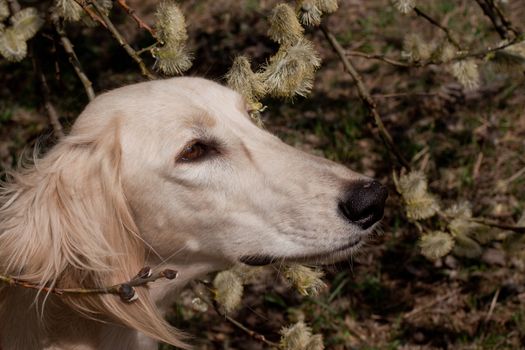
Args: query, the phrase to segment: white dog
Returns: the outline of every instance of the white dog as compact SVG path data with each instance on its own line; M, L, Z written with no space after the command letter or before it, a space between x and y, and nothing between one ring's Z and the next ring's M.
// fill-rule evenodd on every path
M172 281L158 281L136 289L138 300L127 304L114 295L58 296L16 286L0 285L0 336L2 350L29 349L142 349L147 347L144 336L186 348L180 333L165 322L159 307L170 304L173 291L199 275L225 268L239 262L260 266L275 261L333 262L347 257L356 250L381 218L387 193L381 184L333 162L298 151L252 123L241 95L208 80L196 78L176 78L132 85L103 94L87 106L74 125L70 134L34 165L10 174L8 182L0 187L0 272L40 286L68 288L107 286L128 281L144 266L176 269L180 276Z

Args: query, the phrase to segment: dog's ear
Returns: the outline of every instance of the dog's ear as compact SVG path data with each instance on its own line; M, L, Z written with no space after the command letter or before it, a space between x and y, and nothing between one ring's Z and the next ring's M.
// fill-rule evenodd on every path
M121 154L118 123L116 122L98 130L83 130L74 133L62 141L42 159L36 161L34 166L12 175L12 181L0 191L0 266L4 273L35 283L49 286L70 287L103 287L125 282L135 276L145 263L145 250L123 191L120 174ZM170 326L158 312L145 287L136 287L137 300L130 303L123 302L118 296L105 294L89 296L62 296L65 302L77 311L102 320L117 322L137 330L152 338L184 348L188 348L181 340L181 334Z

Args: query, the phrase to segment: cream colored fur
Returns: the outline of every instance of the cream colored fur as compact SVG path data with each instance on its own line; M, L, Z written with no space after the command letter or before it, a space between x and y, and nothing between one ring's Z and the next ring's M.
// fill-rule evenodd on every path
M359 245L341 250L348 243L357 242L370 233L348 223L337 212L337 204L345 187L363 177L338 164L298 151L252 123L241 97L231 90L204 79L194 78L176 78L132 85L103 94L87 106L75 123L70 134L43 157L31 165L10 174L8 181L0 186L0 272L39 284L63 287L91 287L111 285L129 280L145 265L159 269L170 267L179 271L180 277L173 281L157 281L148 288L136 288L140 299L128 305L112 294L86 297L56 296L16 287L0 286L0 336L2 350L55 349L155 349L149 338L186 348L182 334L168 325L163 318L163 311L173 300L174 291L199 275L228 267L244 256L270 255L279 260L330 262L349 256ZM198 162L183 162L176 160L186 145L196 139L215 142L218 153Z

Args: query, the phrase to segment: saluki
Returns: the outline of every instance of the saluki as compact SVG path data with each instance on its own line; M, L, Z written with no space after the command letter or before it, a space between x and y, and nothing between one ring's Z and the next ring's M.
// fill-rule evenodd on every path
M89 104L74 123L71 132L42 157L8 174L6 182L0 185L0 273L43 288L39 290L0 284L0 335L2 350L61 349L93 350L154 349L156 340L188 349L181 332L170 326L163 318L163 312L173 301L174 291L198 276L229 267L233 264L264 265L275 261L329 263L346 258L358 249L382 217L387 191L380 183L333 162L295 149L253 123L243 97L230 89L205 79L187 77L146 82L124 87L102 94ZM137 300L127 304L114 294L74 295L55 295L44 291L53 288L79 288L108 286L130 280L143 266L177 269L179 277L173 280L160 280L136 289Z

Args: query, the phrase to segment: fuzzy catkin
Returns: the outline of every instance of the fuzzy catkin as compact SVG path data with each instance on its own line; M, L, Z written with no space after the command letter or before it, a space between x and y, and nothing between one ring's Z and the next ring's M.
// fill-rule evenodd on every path
M278 97L290 98L295 95L306 96L311 90L313 86L314 75L321 62L312 44L305 39L302 39L293 46L282 46L276 54L271 58L269 63L262 74L268 92L271 96Z
M44 24L44 20L40 16L36 9L29 7L22 10L10 17L10 22L12 23L12 27L18 37L22 40L26 41L33 37Z
M8 5L6 0L0 0L0 21L2 21L8 17L10 13Z
M18 36L14 28L9 27L2 32L0 36L0 54L9 61L16 62L21 61L27 54L27 45L25 40Z
M294 286L298 290L300 294L305 295L310 295L314 296L319 294L322 290L326 288L326 284L321 279L325 274L321 271L316 269L312 269L303 265L297 264L293 264L288 266L287 266L283 272L283 274Z
M297 14L299 18L301 23L306 26L316 26L320 25L322 13L320 9L318 8L316 0L302 0L298 2L297 9Z
M295 324L291 326L282 328L280 332L282 336L280 343L281 349L286 350L301 350L306 349L310 340L311 336L311 329L302 321L300 321Z
M260 75L255 73L251 69L250 62L248 58L244 56L237 56L234 60L233 64L226 76L228 86L242 95L248 103L253 104L257 102L266 93L266 89Z
M287 4L281 3L274 7L269 19L270 27L268 31L268 35L271 39L280 44L293 44L302 38L304 30L299 21L292 7Z
M416 6L416 1L414 0L393 0L394 5L398 11L399 11L404 14L407 14L413 10Z
M186 46L187 35L185 19L183 14L179 7L174 3L170 1L166 1L159 5L155 14L157 34L159 40L163 46L155 49L151 52L157 60L155 64L155 68L168 75L173 75L180 74L192 67L192 56Z
M452 63L451 69L453 76L468 90L473 90L477 89L480 85L480 75L477 63L472 59L468 59Z
M435 215L439 209L439 205L435 196L434 196L428 192L428 182L426 177L421 171L413 171L405 175L401 175L396 184L398 191L401 195L405 203L406 214L409 219L418 220L429 218Z
M421 237L419 244L420 245L422 254L426 257L431 260L436 260L444 256L449 253L452 249L454 245L454 239L447 233L439 231L429 233L425 234Z
M74 22L78 21L83 17L84 11L80 5L76 1L72 0L55 0L53 7L53 12L67 21Z
M336 11L337 11L338 7L339 7L338 0L316 0L316 5L321 12L324 13L332 13Z
M242 280L238 274L231 270L226 270L217 274L213 282L213 285L215 289L215 299L224 313L228 314L236 310L240 306L242 299L244 288Z
M159 4L155 13L157 34L158 37L161 42L167 44L176 44L186 41L188 37L187 35L185 19L183 14L179 7L175 3L166 1Z

